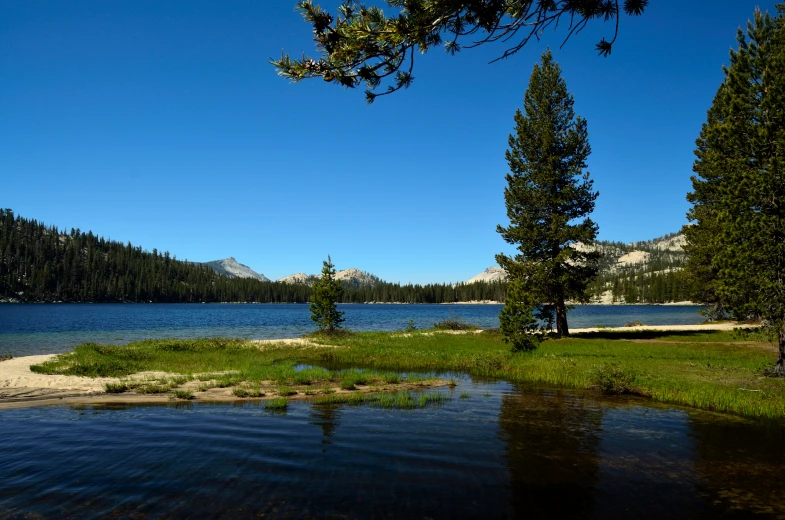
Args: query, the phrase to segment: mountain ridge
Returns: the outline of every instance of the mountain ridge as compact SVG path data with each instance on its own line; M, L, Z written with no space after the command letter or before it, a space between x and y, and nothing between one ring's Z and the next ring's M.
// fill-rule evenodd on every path
M231 256L225 259L200 263L206 266L218 273L233 278L251 278L263 281L269 281L271 280L262 274L258 273L246 265L240 263L233 257Z

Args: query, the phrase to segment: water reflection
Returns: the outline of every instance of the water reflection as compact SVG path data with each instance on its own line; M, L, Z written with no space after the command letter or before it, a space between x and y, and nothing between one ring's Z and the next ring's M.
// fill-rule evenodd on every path
M519 392L505 394L502 398L499 419L500 428L507 446L506 450L509 462L511 500L517 517L587 518L593 515L595 502L594 489L597 481L599 457L597 451L604 409L597 402L568 396L559 391Z
M541 388L519 388L503 383L475 383L463 379L458 388L470 398L456 398L442 406L406 411L356 406L291 403L286 415L269 414L260 401L250 401L241 405L125 406L67 408L59 407L0 411L0 518L169 517L220 518L592 518L652 518L783 517L777 493L785 457L782 429L719 415L655 405L640 399L599 399L592 394Z
M322 432L322 444L329 445L339 423L338 419L340 415L340 406L332 404L321 405L313 405L310 416L312 420L309 423L320 427Z
M691 414L689 423L696 446L695 450L694 471L700 479L698 489L708 502L718 510L738 516L752 513L785 518L785 503L782 499L782 483L785 476L785 431L781 425L771 424L756 427L743 419L734 420L726 418L722 420L699 414Z

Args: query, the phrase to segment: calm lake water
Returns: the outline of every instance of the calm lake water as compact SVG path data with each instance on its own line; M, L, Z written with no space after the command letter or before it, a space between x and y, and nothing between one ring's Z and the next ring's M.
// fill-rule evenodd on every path
M283 414L268 414L260 404L220 405L195 404L131 407L48 407L0 411L0 518L444 518L781 518L785 511L780 491L785 470L785 444L781 427L688 409L660 406L636 398L602 398L586 393L538 387L522 388L504 383L480 382L462 378L445 405L407 411L358 406L322 406L297 401Z
M64 352L83 342L122 344L141 339L163 338L234 337L261 339L297 337L314 330L307 304L5 304L0 306L0 355L7 353L16 356ZM345 312L345 327L359 331L404 329L411 319L417 328L429 328L437 321L455 316L484 328L499 327L498 316L502 305L379 305L348 304L338 306ZM638 320L649 325L672 324L695 324L704 321L696 306L611 306L586 305L575 307L568 315L570 327L621 326Z
M0 518L441 518L785 518L785 503L780 497L785 468L785 432L784 425L661 405L640 398L602 397L588 392L475 380L460 374L444 374L458 380L457 388L432 390L452 396L444 404L413 410L292 402L285 413L269 413L258 400L232 404L187 403L152 406L52 406L0 411ZM122 343L148 337L236 336L254 338L297 336L312 329L306 305L60 305L0 305L0 348L16 355L64 351L83 341ZM348 327L358 330L397 330L413 319L418 328L455 315L486 328L497 326L498 305L345 305ZM625 307L583 306L570 313L570 326L619 325L638 320L651 324L700 323L696 307L633 306Z

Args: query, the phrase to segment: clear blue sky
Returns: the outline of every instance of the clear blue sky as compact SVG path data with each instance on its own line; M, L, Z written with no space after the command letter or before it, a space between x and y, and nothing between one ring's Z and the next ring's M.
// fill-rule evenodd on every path
M619 38L610 58L597 57L593 44L613 31L611 25L595 25L559 47L565 32L545 31L542 44L534 43L509 60L488 65L505 47L494 44L448 56L440 48L418 57L413 87L366 106L362 90L350 91L316 80L292 84L278 76L268 61L286 51L313 53L310 28L293 9L295 1L160 2L156 1L2 2L0 15L0 207L63 228L77 228L199 262L231 256L273 279L299 271L316 273L329 252L338 268L358 267L390 281L421 283L463 281L493 264L496 252L511 251L494 230L506 221L503 197L506 143L533 66L547 45L551 47L574 97L576 112L587 119L592 150L588 166L600 194L593 217L600 226L600 238L627 242L648 239L678 230L684 224L695 140L717 87L738 27L745 26L756 6L773 11L775 2L746 0L653 0L642 18L622 18Z

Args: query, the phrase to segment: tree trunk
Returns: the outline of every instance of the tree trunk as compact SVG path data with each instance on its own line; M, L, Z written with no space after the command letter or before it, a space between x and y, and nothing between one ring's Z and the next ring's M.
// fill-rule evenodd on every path
M566 305L563 299L557 299L555 303L557 333L558 337L562 337L569 336L569 332L567 320L567 310ZM782 346L781 351L782 353Z
M774 373L780 376L785 377L785 319L780 325L778 335L778 340L779 354L777 362L774 368Z

